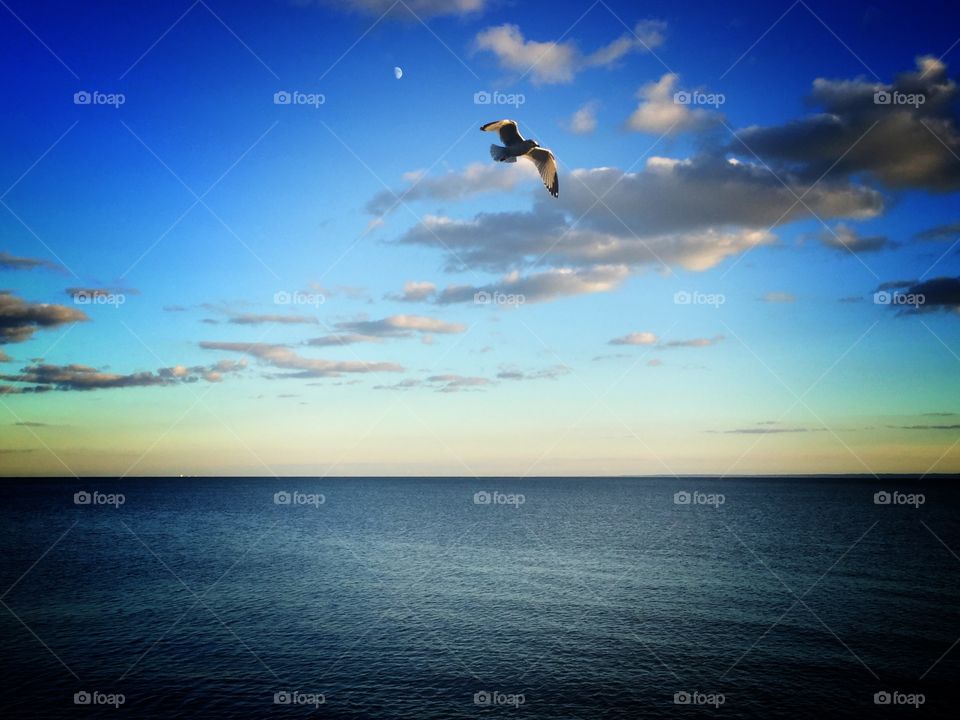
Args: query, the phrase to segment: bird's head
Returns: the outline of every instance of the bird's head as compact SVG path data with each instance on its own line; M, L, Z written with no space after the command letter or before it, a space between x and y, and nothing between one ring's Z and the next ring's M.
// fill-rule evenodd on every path
M532 147L540 147L539 143L533 140L531 140Z

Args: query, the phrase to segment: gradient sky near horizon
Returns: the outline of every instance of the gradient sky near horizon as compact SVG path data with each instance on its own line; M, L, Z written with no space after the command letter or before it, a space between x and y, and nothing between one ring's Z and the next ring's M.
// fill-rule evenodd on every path
M3 160L0 171L0 473L7 475L305 474L310 475L534 475L960 472L960 124L960 14L943 3L729 2L510 2L506 0L178 1L145 4L3 0L0 19ZM493 164L481 123L508 117L559 158L560 198L548 196L530 163Z

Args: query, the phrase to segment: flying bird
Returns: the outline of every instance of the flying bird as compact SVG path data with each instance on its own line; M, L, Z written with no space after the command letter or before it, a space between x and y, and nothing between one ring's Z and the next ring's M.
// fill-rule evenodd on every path
M517 157L525 157L534 162L545 186L551 195L556 198L559 190L557 166L555 157L549 149L543 148L534 140L526 140L519 133L517 124L514 120L505 119L485 124L480 127L482 131L494 132L498 131L500 139L506 146L490 145L490 152L493 159L498 162L516 162Z

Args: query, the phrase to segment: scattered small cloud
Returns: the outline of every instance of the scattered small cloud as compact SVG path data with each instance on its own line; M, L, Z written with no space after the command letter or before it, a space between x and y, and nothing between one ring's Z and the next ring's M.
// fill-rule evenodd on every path
M916 234L916 238L923 241L952 241L960 237L960 222L954 222L952 223L944 224L929 228Z
M228 322L233 324L248 325L273 324L317 324L318 320L315 316L299 315L265 314L242 313L234 315L229 318Z
M386 299L394 300L402 302L423 302L428 300L436 293L437 288L434 283L427 281L411 281L405 283L401 294L387 294Z
M797 299L795 295L787 292L779 291L771 291L764 294L760 299L762 302L769 303L794 303Z
M552 380L570 373L572 369L563 365L556 365L551 367L534 371L525 371L514 369L503 369L497 373L496 378L502 380L518 381L548 379Z
M593 133L598 125L596 114L600 104L596 101L589 101L574 112L567 124L568 129L574 134L585 135Z
M15 256L7 252L0 251L0 270L31 270L35 268L44 268L54 270L62 271L63 267L57 263L42 259Z
M670 348L693 347L705 347L717 344L725 339L723 335L718 335L711 338L696 338L684 340L676 340L664 341L652 332L635 332L607 341L611 345L621 345L648 346L666 349ZM599 356L603 357L615 357L613 356Z
M338 332L325 336L309 340L308 344L316 346L332 346L368 342L379 342L388 338L404 338L419 334L423 337L429 337L435 334L458 334L466 331L467 326L460 323L452 323L429 317L416 315L394 315L378 320L365 320L338 322L333 326Z
M658 341L658 336L651 332L634 332L624 336L612 339L607 343L611 345L655 345Z
M840 222L833 231L826 228L817 235L818 239L826 247L844 252L862 253L875 252L896 247L895 243L885 236L880 235L872 236L862 236L853 228Z

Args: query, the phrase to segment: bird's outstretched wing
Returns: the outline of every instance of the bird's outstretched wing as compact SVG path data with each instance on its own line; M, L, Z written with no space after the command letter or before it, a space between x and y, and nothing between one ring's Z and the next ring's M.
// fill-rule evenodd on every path
M524 138L520 135L516 121L505 119L485 124L479 128L483 131L495 132L499 130L499 135L502 142L506 145L513 145L523 142Z
M555 158L551 151L545 148L538 147L532 149L524 155L533 161L537 168L544 185L553 197L558 197L559 188L557 166Z

